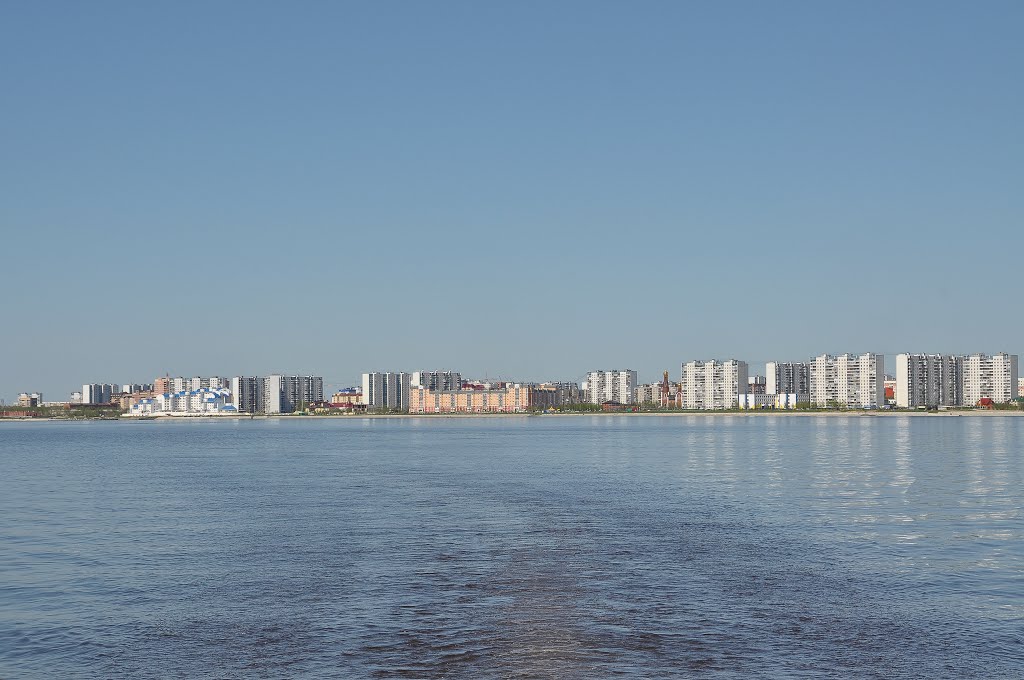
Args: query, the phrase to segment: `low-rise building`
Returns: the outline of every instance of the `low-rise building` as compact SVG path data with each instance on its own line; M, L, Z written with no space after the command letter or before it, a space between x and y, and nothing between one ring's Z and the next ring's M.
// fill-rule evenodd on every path
M357 388L351 387L340 390L332 395L330 402L333 405L351 405L362 404L362 392Z
M224 389L213 389L203 388L198 390L159 394L149 397L141 398L129 408L128 414L134 416L159 415L206 415L233 414L238 412L231 400L230 390Z
M887 405L896 405L896 389L897 381L895 377L887 374L884 379L883 386L884 384L884 397Z
M18 407L35 408L43 405L43 401L42 393L35 392L33 393L21 393L18 397Z
M510 413L521 412L533 409L548 409L556 406L557 388L531 384L511 383L504 387L491 389L432 390L424 388L414 388L410 390L408 412L413 413Z
M114 401L119 404L120 408L126 412L130 412L131 407L145 399L153 398L157 395L151 391L139 391L128 393L123 393L114 397Z
M666 382L659 382L640 385L636 388L636 398L635 402L639 404L664 408L679 408L681 394L678 384L669 383L666 390Z
M798 403L803 403L807 401L807 395L799 395L795 393L787 394L754 394L748 393L738 395L738 408L746 410L757 409L796 409Z

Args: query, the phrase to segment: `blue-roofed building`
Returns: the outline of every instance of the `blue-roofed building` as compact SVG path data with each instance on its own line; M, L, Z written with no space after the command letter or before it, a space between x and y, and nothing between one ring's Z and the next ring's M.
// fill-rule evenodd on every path
M232 402L230 390L221 388L202 388L193 390L185 390L157 395L152 398L142 399L129 410L128 415L140 416L145 415L212 415L237 413L237 409Z

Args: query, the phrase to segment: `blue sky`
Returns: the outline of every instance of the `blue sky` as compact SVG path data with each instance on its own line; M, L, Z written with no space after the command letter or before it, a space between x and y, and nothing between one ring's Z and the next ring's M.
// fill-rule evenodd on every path
M458 369L466 375L574 379L595 368L635 367L646 381L693 358L742 358L752 363L847 351L1020 352L1024 331L1020 308L1024 159L1024 50L1019 42L1024 6L1018 2L639 2L591 2L7 3L0 11L0 233L0 270L3 274L0 398L35 389L56 400L85 381L150 381L155 375L316 372L332 387L352 383L363 370Z

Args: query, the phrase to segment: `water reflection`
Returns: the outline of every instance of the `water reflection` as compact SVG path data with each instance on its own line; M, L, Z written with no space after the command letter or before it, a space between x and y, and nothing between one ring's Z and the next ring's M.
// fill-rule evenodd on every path
M1024 419L927 417L626 417L372 420L164 425L128 430L117 425L4 430L0 445L6 471L0 483L0 543L8 550L0 564L0 676L158 677L171 667L183 677L692 677L1019 677L1024 558L1021 448Z

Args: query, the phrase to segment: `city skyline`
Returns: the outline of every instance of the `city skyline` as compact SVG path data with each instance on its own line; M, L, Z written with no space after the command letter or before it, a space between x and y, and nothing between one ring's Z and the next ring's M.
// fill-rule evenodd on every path
M483 382L463 379L460 371L363 372L360 387L345 388L327 399L322 376L162 377L149 384L84 384L67 405L116 406L134 416L167 414L277 414L304 411L307 404L317 412L334 408L413 413L470 412L515 412L571 406L583 402L600 407L652 403L681 410L711 410L815 407L864 409L964 407L1005 404L1024 396L1024 379L1019 378L1017 354L955 356L899 354L894 376L886 375L883 355L823 354L801 363L769 362L764 376L750 374L748 364L741 360L694 360L681 364L680 380L673 385L666 370L660 382L640 384L633 369L590 370L584 383L545 381L541 383L514 381ZM39 393L19 394L18 406L31 407L51 405Z
M407 392L409 387L439 385L449 387L470 380L485 380L529 384L568 382L583 386L593 380L597 373L629 373L632 388L660 383L662 374L668 373L672 387L686 382L688 366L695 366L703 371L703 365L727 365L738 362L740 369L733 377L733 383L746 384L746 377L761 379L762 385L766 380L768 394L788 392L807 394L807 389L793 389L793 385L806 385L812 364L848 355L841 352L826 352L790 361L780 361L776 358L763 363L749 362L737 357L722 357L706 359L692 359L676 363L677 374L667 369L650 376L631 369L601 369L588 371L581 376L545 376L479 375L469 372L455 371L451 368L363 372L349 381L324 378L322 372L314 371L306 375L316 375L322 395L350 389L360 390L369 395L383 388L385 392L396 389L387 382L386 376L397 378ZM77 386L67 394L34 389L17 391L18 395L35 393L48 395L47 403L67 402L69 395L82 394L91 386L97 388L116 388L122 385L135 391L150 389L157 393L164 392L171 393L208 386L227 386L234 395L239 392L237 379L258 380L255 373L230 374L215 373L156 376L151 383L136 383L120 381L109 383L83 383L81 393ZM905 370L904 357L944 357L964 361L971 358L1011 357L1015 363L1018 352L993 351L956 354L901 353L893 357L874 353L863 353L859 358L876 357L880 362L871 389L881 391L878 375L893 380L899 378L901 368ZM374 405L404 408L404 403L392 403L393 396L376 405L376 397L369 398ZM0 395L0 403L16 404L17 397L9 399ZM797 366L803 366L803 377L794 377L793 372ZM262 375L288 378L289 374L270 372ZM382 387L367 388L376 379ZM859 356L850 353L849 359L854 360ZM85 403L96 403L87 399Z
M171 6L18 4L6 8L0 27L4 108L0 268L7 284L0 341L0 399L35 390L55 397L93 380L149 381L163 373L261 375L278 371L323 375L332 388L351 384L367 368L452 366L474 376L499 375L525 380L579 379L595 367L630 365L647 381L693 357L796 362L826 351L879 352L890 367L898 353L1020 352L1024 321L1017 307L1024 199L1018 187L1024 148L1020 2L991 2L982 8L947 2L830 5L566 2L551 6L317 4L298 11L272 5L182 3Z

